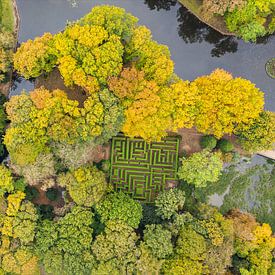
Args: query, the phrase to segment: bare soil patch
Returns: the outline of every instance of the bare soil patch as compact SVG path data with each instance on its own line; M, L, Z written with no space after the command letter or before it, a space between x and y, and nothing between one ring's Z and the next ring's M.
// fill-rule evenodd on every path
M59 71L56 67L52 72L47 75L42 75L35 79L35 88L38 88L43 86L47 89L53 91L51 90L59 89L65 91L69 99L78 101L80 107L83 107L83 102L87 99L87 95L84 90L80 87L75 85L71 87L69 87L65 86L64 81L61 76Z

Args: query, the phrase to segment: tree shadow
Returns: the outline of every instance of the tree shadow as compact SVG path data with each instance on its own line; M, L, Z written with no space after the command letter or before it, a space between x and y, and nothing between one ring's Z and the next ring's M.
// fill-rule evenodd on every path
M177 0L145 0L144 3L145 4L147 4L150 9L153 10L157 9L158 11L162 9L166 10L170 10L173 5L174 7L177 3Z
M204 41L214 46L211 52L211 57L220 57L227 53L235 53L238 49L238 44L237 39L233 36L229 36L223 35L218 32L207 25L198 19L184 7L182 5L178 10L177 15L177 19L179 23L178 29L178 33L181 38L187 43L200 43Z

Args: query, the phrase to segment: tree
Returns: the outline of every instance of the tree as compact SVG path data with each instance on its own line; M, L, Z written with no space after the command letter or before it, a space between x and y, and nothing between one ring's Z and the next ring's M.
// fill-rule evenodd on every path
M262 92L249 81L241 78L233 78L230 74L223 70L217 69L208 76L203 76L196 79L191 83L191 87L194 86L197 88L197 93L198 103L200 107L197 115L195 119L195 125L199 132L207 134L212 134L218 138L222 137L222 135L226 133L231 134L238 124L247 123L252 119L256 119L259 115L263 108L264 101Z
M40 260L41 260L47 273L57 273L61 270L66 274L85 274L92 269L95 264L95 259L91 252L92 235L93 231L91 227L93 220L93 214L89 209L78 206L74 206L68 214L56 221L43 220L39 227L36 236L36 245Z
M144 71L145 78L149 80L153 80L157 83L161 85L168 83L168 82L172 76L174 67L173 61L170 58L170 53L168 47L163 45L158 44L156 41L152 40L152 36L150 30L144 26L140 26L135 28L129 42L126 46L125 52L126 54L126 61L130 61L134 63L137 69Z
M258 1L248 0L245 6L239 9L236 9L231 12L226 13L225 18L226 24L228 28L231 32L235 32L246 41L251 40L255 42L258 36L264 36L267 32L264 25L267 17L268 13L264 14L261 14L261 9L263 6L259 3L269 3L271 8L271 1L261 1L263 0Z
M141 243L139 247L140 251L140 256L137 260L136 265L137 272L143 274L160 274L161 267L164 261L165 260L160 260L153 256L150 250L146 247L144 243Z
M275 113L266 111L263 111L258 118L253 120L251 123L245 124L241 124L235 132L238 137L241 144L245 150L252 152L263 150L267 150L272 149L275 141L275 134L274 130L275 126Z
M43 36L35 38L34 40L28 40L27 42L23 42L16 52L14 56L14 68L21 74L28 79L32 77L37 77L44 72L50 72L56 64L56 58L52 51L52 47L53 37L51 33L45 33Z
M190 227L186 227L185 229L181 230L177 240L175 251L175 255L169 259L165 261L162 267L164 274L189 274L187 275L203 274L203 270L207 270L203 265L203 261L206 256L207 247L205 239L201 235L197 233Z
M157 208L156 213L164 219L169 219L179 211L183 209L184 204L185 200L185 192L179 189L175 188L174 188L161 192L160 192L155 201L155 204Z
M182 257L188 258L195 261L202 261L205 259L206 255L207 247L206 242L203 236L194 231L192 228L188 228L181 230L180 234L178 238L175 251L177 255L179 255Z
M24 199L25 194L19 191L16 193L8 196L8 207L6 213L6 215L3 220L3 226L1 230L2 234L11 237L15 239L18 238L22 244L28 244L34 240L35 230L37 225L38 217L36 210L34 206L31 202L25 201L22 202L23 197Z
M106 226L104 232L97 236L92 246L92 250L99 264L104 265L109 265L110 271L114 270L118 272L119 271L123 273L132 273L135 265L136 259L139 254L136 244L138 238L132 227L131 227L120 220L110 220L106 222Z
M57 34L54 38L54 43L56 54L58 58L58 67L60 72L64 79L65 84L69 86L73 84L80 86L89 93L93 93L99 89L99 84L106 84L107 78L111 76L115 76L119 74L122 68L122 58L124 51L120 38L116 35L108 35L108 32L102 26L94 26L74 24L66 28L64 32Z
M32 247L27 246L25 247L20 247L16 249L12 249L11 246L8 251L3 255L1 263L1 266L6 273L3 274L9 273L23 275L34 275L39 274L39 267L38 258L35 254Z
M0 165L0 198L3 197L6 192L11 193L14 189L12 176L11 172L8 168L3 165Z
M163 228L163 226L158 224L158 225L153 224L151 225L147 225L144 231L143 230L144 236L143 240L144 238L145 247L151 252L153 256L159 259L163 259L168 257L169 256L173 253L172 236L171 232L168 230Z
M94 141L89 141L85 142L79 142L75 144L69 144L65 143L55 142L51 144L52 149L55 154L55 156L59 159L61 166L66 167L73 170L85 165L94 161L98 151L98 147L95 143Z
M178 171L178 177L181 179L186 181L187 183L195 185L195 187L205 187L207 184L207 182L216 182L221 174L221 171L223 167L223 164L220 158L218 153L212 153L207 150L200 151L202 152L195 153L188 158L183 158L182 163Z
M138 21L138 19L129 13L127 13L123 8L112 6L104 5L102 6L98 6L93 8L90 13L89 13L79 20L80 24L88 25L99 26L103 27L107 31L109 35L116 35L120 36L124 40L130 37Z
M11 165L12 169L19 175L23 176L27 183L31 185L36 185L51 179L51 178L55 177L56 173L55 168L55 162L53 154L49 153L47 154L41 154L36 158L36 162L34 163L22 166L14 164Z
M85 166L87 167L82 167L75 170L72 170L64 174L59 175L58 184L63 187L66 187L70 195L75 202L79 205L89 207L93 206L100 201L105 193L107 188L107 184L104 173L100 171L95 167L91 166Z
M140 203L131 198L127 195L121 192L117 193L113 193L109 194L100 202L96 206L96 210L100 216L100 220L104 223L110 220L120 220L124 222L133 228L137 228L139 224L142 217L142 207Z
M109 80L109 89L122 100L122 105L126 107L125 114L125 121L122 129L125 134L131 137L141 137L148 141L155 140L160 140L160 138L167 135L165 131L166 129L170 128L171 120L170 115L171 111L167 111L166 98L161 98L159 94L161 88L153 81L149 81L144 78L145 76L143 71L139 71L135 68L125 68L119 77L114 77Z
M10 154L13 164L15 164L20 174L27 174L31 165L33 171L39 166L39 161L43 158L49 159L51 148L53 153L55 148L65 148L65 150L72 148L79 148L81 143L92 144L101 144L106 142L121 129L124 117L122 108L119 104L118 99L107 90L103 90L96 94L91 95L84 101L84 106L80 108L77 101L68 99L67 95L63 91L59 90L49 91L43 88L33 90L29 95L25 94L13 97L6 105L8 117L11 121L11 125L7 131L4 140ZM66 164L69 166L67 152L61 152L57 149L57 156L61 158L64 154ZM87 161L84 155L79 162L82 163ZM49 161L45 163L49 164Z
M272 267L272 252L275 247L275 240L273 235L272 237L272 230L268 224L261 224L257 223L254 217L249 214L239 212L235 210L229 213L228 218L232 219L234 227L235 236L235 240L234 247L240 264L235 267L243 274L250 273L268 274L268 272Z
M177 274L182 275L192 275L203 274L203 267L202 263L188 259L174 258L176 259L170 259L165 261L162 267L162 270L164 274L171 275Z

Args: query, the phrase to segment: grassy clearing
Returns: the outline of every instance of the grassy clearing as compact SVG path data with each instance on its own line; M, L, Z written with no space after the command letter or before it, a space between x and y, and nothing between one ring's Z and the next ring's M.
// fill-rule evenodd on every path
M14 31L15 23L13 11L13 5L11 0L0 0L0 22L1 28L3 28L7 30L12 32Z

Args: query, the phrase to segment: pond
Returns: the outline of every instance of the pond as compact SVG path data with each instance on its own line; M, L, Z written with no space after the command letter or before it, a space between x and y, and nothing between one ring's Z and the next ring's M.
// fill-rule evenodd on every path
M267 60L275 56L275 36L266 37L255 43L246 43L234 37L224 36L220 34L198 20L175 0L95 0L17 0L18 7L21 21L19 35L19 43L36 37L41 35L45 32L55 33L63 29L67 21L72 21L77 19L90 11L93 6L103 4L117 5L124 8L139 18L139 23L145 25L151 29L155 40L168 46L175 64L175 72L184 79L192 80L197 77L209 73L216 68L222 68L231 72L235 76L245 77L255 83L255 85L265 92L265 109L275 111L275 80L268 77L265 71L265 64ZM33 88L32 83L23 79L18 79L14 84L11 91L11 95L19 94L24 87L27 91Z

